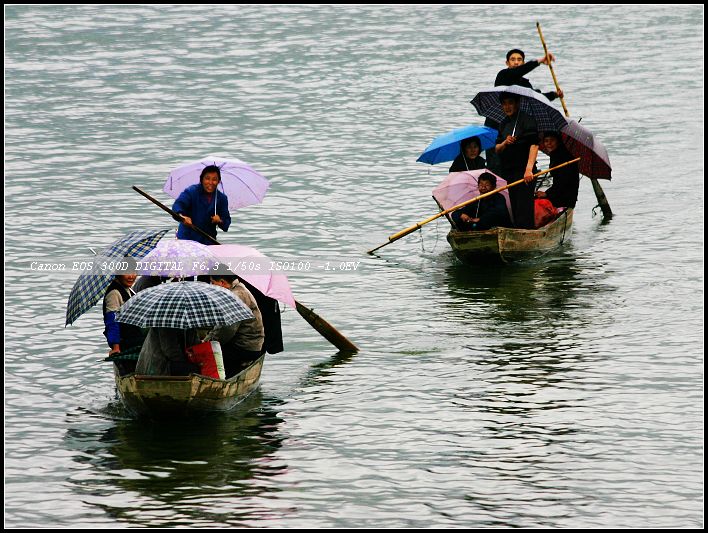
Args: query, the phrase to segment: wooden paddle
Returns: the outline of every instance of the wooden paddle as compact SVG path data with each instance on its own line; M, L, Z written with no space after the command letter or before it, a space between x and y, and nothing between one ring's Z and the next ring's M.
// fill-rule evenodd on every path
M302 304L296 300L296 310L312 327L339 350L342 352L358 352L359 348L348 339L329 323L311 309ZM171 215L174 220L183 223L182 217L177 213L134 185L134 190ZM220 244L217 240L196 226L188 226L215 244Z
M589 178L592 184L595 194L603 213L604 218L611 219L613 214L605 194L597 179L593 178ZM544 49L545 55L548 56L548 49L539 22L535 23ZM551 73L557 92L561 92L551 61L549 60L547 63ZM567 108L563 97L559 96L566 117L571 117Z
M522 179L484 194L478 196L472 199L438 213L420 222L389 237L389 242L383 244L369 251L366 253L371 254L375 251L419 229L424 225L440 217L448 214L477 201L525 182L526 180ZM549 169L534 174L533 178L537 177L552 171L580 161L580 157L575 159L568 161Z

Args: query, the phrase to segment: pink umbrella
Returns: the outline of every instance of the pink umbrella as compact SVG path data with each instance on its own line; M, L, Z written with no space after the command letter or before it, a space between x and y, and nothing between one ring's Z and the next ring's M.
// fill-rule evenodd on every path
M478 179L481 174L486 173L492 174L496 179L496 188L505 187L507 183L504 179L491 172L487 169L479 169L479 170L456 172L450 173L433 191L433 196L444 211L480 195L478 188ZM500 194L504 197L510 216L513 220L508 190L504 190Z
M287 277L283 274L275 274L270 269L270 259L252 247L230 244L228 245L214 245L208 247L209 251L224 263L231 264L230 270L267 296L280 301L296 309L296 304ZM257 265L261 265L259 271L252 267Z

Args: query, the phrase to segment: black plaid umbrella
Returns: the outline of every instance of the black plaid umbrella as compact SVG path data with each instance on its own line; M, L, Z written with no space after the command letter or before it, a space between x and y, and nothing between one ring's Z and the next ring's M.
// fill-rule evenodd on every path
M115 277L115 272L101 272L98 267L103 261L120 260L126 257L140 259L151 251L168 230L136 230L122 237L103 250L97 257L95 261L96 268L84 271L75 282L68 299L66 314L66 325L72 324L78 317L91 308L105 296L105 291Z
M479 114L500 123L506 118L500 102L500 94L505 93L511 93L523 96L520 100L520 110L533 117L536 121L539 131L560 131L566 124L566 120L561 112L554 108L549 100L542 94L528 88L514 85L510 86L498 86L488 90L480 91L471 101Z
M198 282L175 282L163 284L139 292L122 305L116 314L116 321L143 327L160 327L182 329L228 325L253 318L252 312L241 300L225 288L196 281Z
M588 129L581 125L576 121L571 119L567 119L567 125L560 131L563 142L573 157L580 157L579 168L580 173L590 178L611 180L611 168L607 151L603 144L598 140L594 136Z

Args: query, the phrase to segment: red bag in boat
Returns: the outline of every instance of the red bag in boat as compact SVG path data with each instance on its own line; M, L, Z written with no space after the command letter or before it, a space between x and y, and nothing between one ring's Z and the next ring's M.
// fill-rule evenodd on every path
M539 228L546 225L557 217L558 212L549 199L537 198L534 203L535 227Z
M225 373L223 361L223 357L221 347L219 341L211 341L202 343L186 348L187 357L190 362L200 365L200 374L209 377L217 379L225 379Z

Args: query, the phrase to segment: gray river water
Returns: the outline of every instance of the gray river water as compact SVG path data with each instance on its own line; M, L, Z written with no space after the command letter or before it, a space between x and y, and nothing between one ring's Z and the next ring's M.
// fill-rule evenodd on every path
M526 14L519 6L32 6L5 7L5 524L10 527L231 526L264 527L589 527L614 528L703 527L703 6L538 6ZM81 258L135 228L172 228L172 220L131 190L136 184L168 203L161 186L171 167L209 154L241 158L272 182L264 203L232 213L234 222L221 242L251 245L272 258L285 261L358 262L357 271L288 271L294 294L363 348L356 356L339 354L291 309L283 311L286 352L267 358L259 391L233 412L196 422L170 421L160 425L131 419L115 396L98 307L64 329L66 298L78 274L31 271L30 262ZM414 160L436 134L481 121L468 100L491 85L508 49L521 46L532 59L543 54L534 23L540 20L570 112L597 135L610 153L614 180L602 183L616 217L603 225L589 181L582 180L571 241L546 261L501 268L471 268L458 264L445 240L447 222L439 220L371 256L364 253L390 235L436 212L430 193L446 174L445 164L430 168ZM536 88L553 89L547 67L528 76Z

